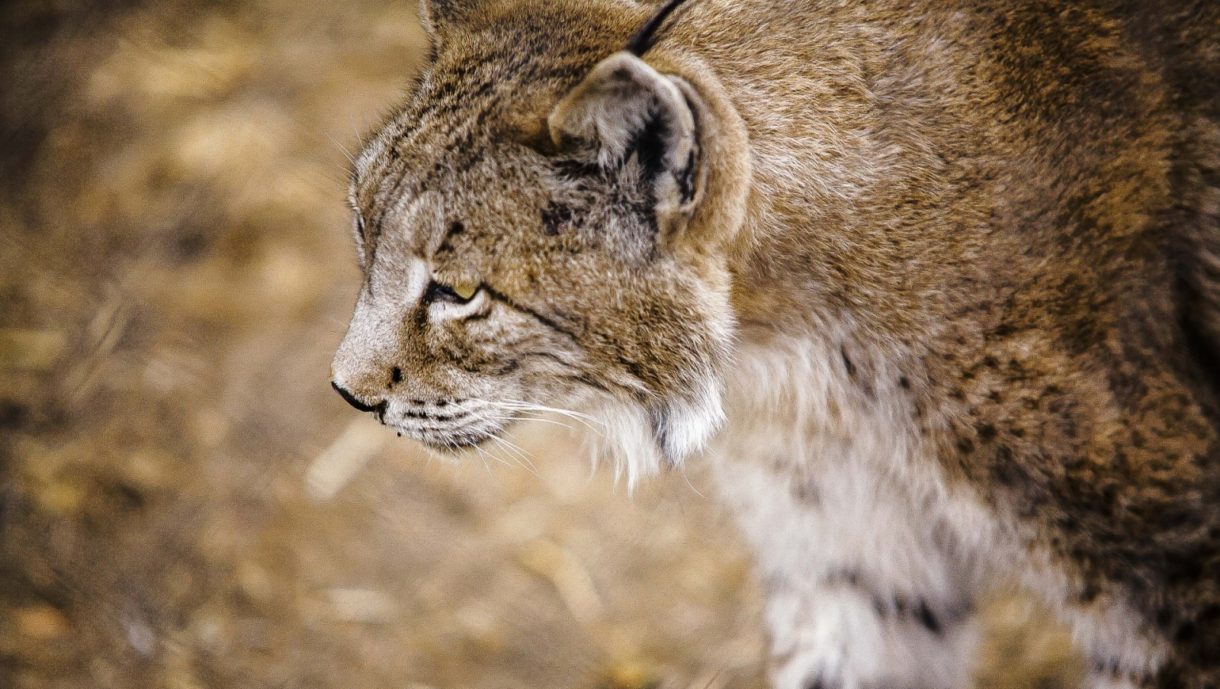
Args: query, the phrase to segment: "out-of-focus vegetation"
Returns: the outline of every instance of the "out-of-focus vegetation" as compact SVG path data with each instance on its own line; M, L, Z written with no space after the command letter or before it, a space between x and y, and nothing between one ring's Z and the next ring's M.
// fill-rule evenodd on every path
M328 390L328 363L357 287L344 202L345 153L395 98L422 56L424 42L408 0L332 2L313 0L110 2L12 0L0 8L0 530L0 687L132 689L368 688L522 688L762 687L760 603L741 545L699 474L661 479L629 499L606 472L593 473L564 430L545 427L524 431L495 463L454 466L428 458L352 412ZM999 687L1056 686L1063 673L1063 634L1027 634L1026 607L1008 601L992 607L982 684Z

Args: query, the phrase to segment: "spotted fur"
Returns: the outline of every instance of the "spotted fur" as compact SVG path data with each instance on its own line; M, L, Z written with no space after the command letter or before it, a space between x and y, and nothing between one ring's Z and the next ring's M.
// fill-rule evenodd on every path
M1052 3L1048 0L834 3L702 0L667 4L668 17L628 0L428 0L421 10L434 52L405 102L367 141L353 168L351 199L365 284L333 368L335 384L349 400L400 432L441 449L479 448L524 415L553 407L596 416L603 451L616 455L631 481L697 456L710 463L756 554L768 601L776 689L949 688L970 685L974 601L989 587L1013 581L1039 594L1071 624L1091 668L1089 687L1220 687L1220 9L1209 1Z

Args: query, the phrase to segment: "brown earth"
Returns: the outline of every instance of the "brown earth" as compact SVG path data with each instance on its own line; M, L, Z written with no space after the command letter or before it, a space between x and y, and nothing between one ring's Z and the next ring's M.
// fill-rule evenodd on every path
M666 477L629 498L607 470L592 472L564 429L540 425L513 438L529 457L505 448L499 462L456 466L436 461L354 414L327 388L327 368L358 285L344 205L345 153L396 96L421 57L422 38L407 0L212 2L20 1L0 8L0 454L0 688L495 688L762 688L759 596L739 541L699 473ZM1019 600L990 605L981 687L1063 687L1075 673L1062 635Z

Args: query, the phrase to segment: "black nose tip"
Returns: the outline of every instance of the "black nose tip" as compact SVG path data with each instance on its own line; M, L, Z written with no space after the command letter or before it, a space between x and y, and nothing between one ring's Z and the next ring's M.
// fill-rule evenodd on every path
M348 403L357 410L363 412L375 412L381 410L384 406L384 402L373 405L366 404L336 383L332 381L332 386L337 393Z

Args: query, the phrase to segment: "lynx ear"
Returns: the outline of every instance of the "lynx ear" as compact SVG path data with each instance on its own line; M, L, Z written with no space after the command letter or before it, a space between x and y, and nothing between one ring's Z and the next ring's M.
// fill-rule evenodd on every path
M641 182L653 185L658 225L666 234L687 221L693 212L702 184L698 143L697 116L692 104L698 98L692 87L680 78L664 75L633 54L623 51L610 56L597 65L581 84L560 101L549 116L548 123L553 143L561 148L573 140L596 146L599 164L604 168L637 167Z
M446 26L456 22L466 16L480 5L480 0L419 0L419 18L428 34L435 36Z

